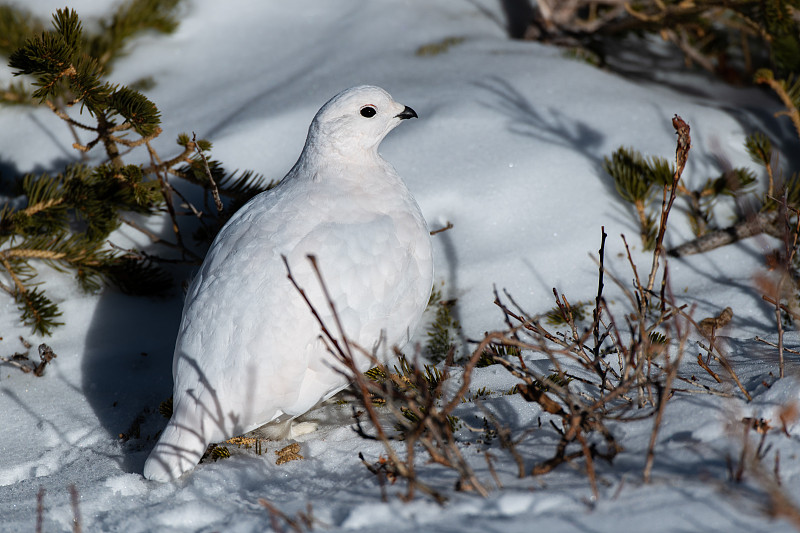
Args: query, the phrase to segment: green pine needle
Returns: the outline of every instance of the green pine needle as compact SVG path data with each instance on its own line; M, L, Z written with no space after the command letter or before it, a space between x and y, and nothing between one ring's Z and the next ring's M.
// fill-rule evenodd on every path
M568 324L567 320L559 307L554 307L546 313L545 318L546 323L552 326L563 326ZM570 305L573 321L578 322L584 320L588 315L588 308L592 303L580 301Z
M148 99L140 93L123 86L112 93L108 101L108 105L111 111L120 114L127 122L131 124L134 130L143 137L147 137L153 135L159 127L161 121L160 117L160 113L155 105Z
M455 300L440 300L434 304L436 309L435 318L429 327L427 332L428 340L426 344L427 353L430 360L436 363L444 360L455 346L455 334L459 327L459 323L453 316L452 310L456 302Z
M764 166L770 165L772 160L772 147L770 139L766 135L761 132L755 132L746 138L745 145L745 149L755 163Z
M151 296L162 295L171 289L174 283L172 276L157 265L147 260L131 256L114 257L99 267L99 271L105 279L116 286L123 292L127 294L143 296Z
M206 197L215 184L221 194L233 199L221 215L212 209L194 210L209 240L239 205L276 184L251 171L228 173L218 161L208 161L214 184L208 178L203 160L188 149L191 141L184 133L177 139L184 152L162 164L146 166L127 164L127 153L159 133L161 118L157 105L131 86L120 86L105 80L112 62L121 55L128 39L144 31L172 32L178 25L177 9L182 0L130 0L121 4L111 17L99 23L100 33L85 32L78 14L72 9L57 10L50 31L43 31L43 25L23 11L0 5L0 52L10 52L9 63L15 74L34 78L10 86L0 100L9 103L46 103L74 127L75 121L66 114L70 107L86 109L93 120L78 124L96 136L78 149L105 148L108 163L97 165L73 164L58 174L29 175L20 180L16 192L28 198L26 207L8 201L0 207L0 268L14 284L6 288L17 300L23 321L42 334L49 334L61 312L36 284L37 264L44 263L60 271L73 273L82 290L96 291L108 283L130 294L165 294L175 282L157 263L159 257L133 251L119 251L108 246L109 235L120 226L127 212L165 217L168 210L178 238L158 241L181 251L180 261L195 260L198 256L184 244L181 234L182 205L186 200L165 181L172 174L203 187ZM196 143L203 152L211 150L211 143L202 139ZM430 379L436 381L436 370L425 369Z
M50 300L43 292L40 288L36 287L23 291L18 291L16 297L24 325L31 326L33 333L44 335L50 335L53 328L64 323L56 320L62 314L57 305Z
M66 46L72 50L77 50L81 47L82 41L82 33L83 31L81 22L76 11L69 9L58 9L53 17L53 25L55 32L61 36Z
M655 187L662 187L666 185L671 185L674 172L672 166L666 159L659 157L646 158L639 152L631 148L620 147L610 158L604 158L603 168L614 180L616 189L623 199L632 203L647 201Z

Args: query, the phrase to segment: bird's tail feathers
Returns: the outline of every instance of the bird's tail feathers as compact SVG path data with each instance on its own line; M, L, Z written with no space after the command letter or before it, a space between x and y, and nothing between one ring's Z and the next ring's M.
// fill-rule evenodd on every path
M166 482L172 481L178 478L184 473L194 468L200 460L207 446L206 440L201 433L187 427L182 427L173 420L171 419L145 463L144 468L144 477L155 481Z

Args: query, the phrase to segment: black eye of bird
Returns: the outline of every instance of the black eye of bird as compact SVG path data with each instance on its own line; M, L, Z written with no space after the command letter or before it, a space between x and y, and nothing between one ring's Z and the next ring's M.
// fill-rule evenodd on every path
M371 106L366 106L362 108L361 107L360 113L362 117L369 118L375 116L376 112L375 108Z

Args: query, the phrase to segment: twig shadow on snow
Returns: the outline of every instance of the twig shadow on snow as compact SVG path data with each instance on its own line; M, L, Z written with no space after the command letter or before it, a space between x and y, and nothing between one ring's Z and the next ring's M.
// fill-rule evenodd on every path
M491 95L491 100L482 102L488 107L504 115L509 119L508 130L512 133L523 136L548 144L568 149L591 163L594 172L612 196L617 195L612 178L604 179L607 175L603 169L603 159L604 155L601 151L604 145L605 132L583 121L574 119L556 107L548 105L546 101L534 104L508 81L498 77L489 77L475 84Z
M725 262L726 258L724 252L718 254L712 251L703 254L685 258L671 258L670 261L680 261L681 269L685 269L715 285L723 285L727 288L735 287L752 300L752 307L763 313L763 320L759 320L755 317L746 319L734 316L735 327L747 327L761 331L770 331L775 327L774 318L775 307L762 299L763 292L759 290L751 278L748 282L734 279L729 276L728 266ZM697 304L706 310L711 309L715 310L720 308L720 302L700 297L692 293L681 294L681 300L691 304ZM739 250L744 250L758 260L763 261L763 255L759 257L757 251L752 247L741 242L728 245Z
M558 109L544 105L534 105L508 81L498 77L489 77L475 85L493 95L493 99L484 103L489 107L507 116L510 121L509 130L513 133L574 150L598 166L602 163L602 157L598 153L605 136L603 132L582 121L573 119Z

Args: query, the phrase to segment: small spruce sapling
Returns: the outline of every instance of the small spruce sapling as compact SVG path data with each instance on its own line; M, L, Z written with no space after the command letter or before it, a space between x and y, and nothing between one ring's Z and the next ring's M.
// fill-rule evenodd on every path
M637 214L642 244L645 250L652 250L655 246L657 226L656 216L660 201L659 191L672 186L672 177L675 169L666 159L656 156L646 157L634 149L622 147L604 160L604 170L613 178L616 189L622 199L634 205ZM685 212L696 235L701 236L718 227L715 221L713 207L723 197L740 197L750 192L756 180L755 174L746 168L736 168L717 177L707 179L699 189L691 190L679 182L676 193L685 200Z
M47 106L74 131L87 132L92 139L82 143L76 135L75 149L84 154L102 146L106 157L101 164L71 163L59 174L26 175L19 183L16 192L27 200L25 208L9 201L0 207L0 277L0 288L16 300L23 321L39 334L48 335L60 322L61 311L37 281L36 263L44 263L56 269L73 272L83 290L95 291L108 282L131 294L162 294L172 286L172 278L159 266L159 262L200 262L201 256L183 240L177 204L186 205L202 227L195 234L199 242L209 242L227 218L245 201L273 184L253 172L227 173L219 162L205 158L211 143L181 134L177 139L181 152L170 159L161 158L150 143L161 133L161 115L156 105L136 89L104 80L112 63L130 37L145 29L172 30L178 23L172 14L179 0L133 0L120 6L110 21L101 24L101 34L87 35L75 10L58 10L53 17L52 30L21 38L37 27L28 17L3 7L0 13L11 14L0 25L15 28L6 40L0 39L0 53L16 45L8 61L16 74L33 78L34 89L26 103L37 102ZM136 250L123 250L108 243L108 238L122 223L141 231L155 243L179 252L179 258L168 259ZM174 242L157 236L138 225L130 215L159 216L168 216L175 236ZM205 191L206 206L197 209L169 182L172 175L199 186ZM226 209L214 210L208 206L210 191L234 199ZM146 147L150 164L130 164L125 160L136 147ZM7 89L1 101L22 103L23 96ZM79 120L68 112L72 109L85 110L91 121Z
M460 327L458 322L454 316L453 309L457 302L456 300L443 300L441 291L434 288L427 306L435 308L435 316L427 331L428 340L426 344L426 349L429 359L435 364L447 359L454 360L456 347L455 336Z

